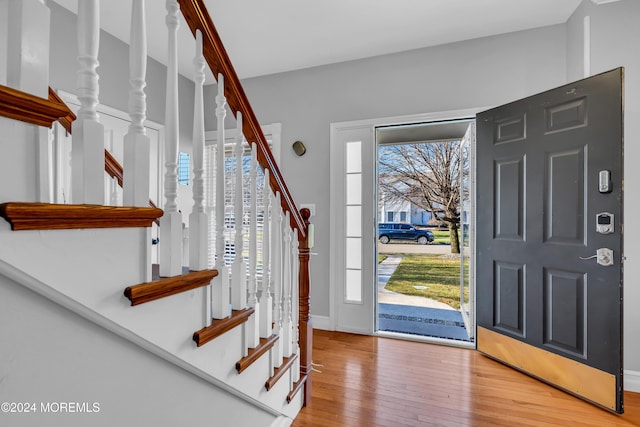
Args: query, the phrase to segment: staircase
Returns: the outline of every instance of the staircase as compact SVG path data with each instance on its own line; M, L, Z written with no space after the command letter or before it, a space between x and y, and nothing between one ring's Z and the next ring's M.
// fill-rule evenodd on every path
M311 398L311 328L309 318L309 249L314 242L309 210L298 210L202 0L166 0L166 20L169 33L164 157L166 169L163 180L165 203L160 210L150 198L149 139L144 132L146 55L145 0L133 0L131 8L130 83L129 101L131 124L125 138L123 167L105 148L104 128L96 112L98 93L97 55L100 28L98 0L82 0L78 5L78 35L79 57L77 94L81 107L76 116L49 86L46 61L26 61L26 50L34 46L48 58L48 6L39 0L0 3L0 13L18 24L0 35L0 46L25 46L21 49L0 49L7 58L7 72L0 72L0 149L24 183L5 179L0 194L0 273L0 298L26 306L29 294L13 293L14 286L30 289L55 307L61 307L143 349L151 357L164 359L191 376L204 380L216 392L216 412L234 425L287 425ZM178 134L177 59L178 12L183 15L194 38L194 48L193 207L188 223L189 265L183 265L183 220L177 199ZM52 178L53 126L63 126L72 136L71 171L73 204L53 204L56 182ZM217 144L212 159L205 153L203 84L206 65L217 78ZM195 402L187 396L183 404L158 408L143 422L162 425ZM123 206L106 205L105 180L113 180L122 186ZM19 388L0 367L0 400L11 401ZM228 113L236 120L239 135L231 152L225 146L225 119ZM152 263L151 225L160 224L158 263ZM22 372L11 357L0 352L0 362L9 360L6 369L18 378ZM126 422L103 405L101 415L110 422ZM19 353L23 337L6 344ZM109 337L98 333L96 348L107 344ZM225 184L234 182L232 201L226 195ZM15 321L5 309L2 328ZM86 420L66 420L64 425L86 425ZM67 336L64 345L83 348ZM230 165L234 165L234 176L224 176ZM40 308L29 318L44 318ZM43 325L43 330L52 335L57 329ZM47 363L44 354L35 363ZM264 190L259 204L258 188ZM248 151L251 162L242 160Z

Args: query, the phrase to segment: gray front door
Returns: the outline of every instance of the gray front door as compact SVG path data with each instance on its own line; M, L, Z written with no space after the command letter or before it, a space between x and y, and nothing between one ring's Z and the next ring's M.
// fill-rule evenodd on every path
M580 397L617 412L623 412L622 353L622 95L623 70L621 68L477 114L477 345L479 351Z

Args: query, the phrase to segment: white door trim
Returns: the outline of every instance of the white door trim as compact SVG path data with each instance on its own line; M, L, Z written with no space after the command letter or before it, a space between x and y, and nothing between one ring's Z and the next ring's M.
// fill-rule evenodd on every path
M338 274L341 274L345 261L337 258L344 251L336 250L346 236L338 235L342 227L337 227L338 218L342 218L341 213L337 211L342 208L343 202L337 199L341 192L335 191L343 180L342 174L338 167L343 160L341 157L342 151L337 149L338 135L340 131L360 129L364 130L368 128L372 130L379 126L387 126L460 119L475 117L476 113L483 111L490 107L473 108L409 115L396 116L340 122L330 123L330 130L330 251L331 255L330 259L329 310L328 328L336 331L337 323L336 313L337 301L337 284ZM372 324L370 328L372 332L376 326Z

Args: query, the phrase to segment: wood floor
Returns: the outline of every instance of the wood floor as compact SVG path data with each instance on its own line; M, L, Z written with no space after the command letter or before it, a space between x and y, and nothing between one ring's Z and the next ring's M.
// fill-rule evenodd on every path
M618 415L610 413L504 366L474 351L407 341L316 330L314 334L314 363L322 364L321 373L313 373L312 403L300 412L292 426L356 426L361 427L380 426L640 426L640 393L625 393L625 415Z

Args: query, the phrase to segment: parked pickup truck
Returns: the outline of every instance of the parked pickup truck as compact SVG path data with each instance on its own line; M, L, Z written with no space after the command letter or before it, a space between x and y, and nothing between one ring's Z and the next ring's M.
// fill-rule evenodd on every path
M420 244L426 244L434 241L434 236L431 231L427 230L418 229L412 225L400 223L378 223L378 238L381 243L386 244L392 240L409 241L415 241Z

